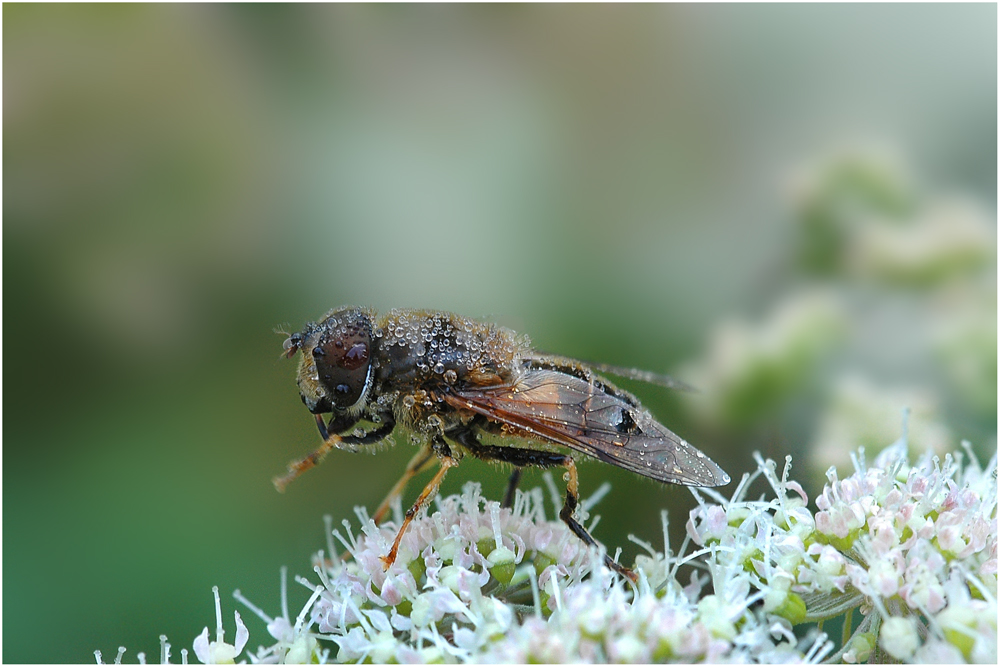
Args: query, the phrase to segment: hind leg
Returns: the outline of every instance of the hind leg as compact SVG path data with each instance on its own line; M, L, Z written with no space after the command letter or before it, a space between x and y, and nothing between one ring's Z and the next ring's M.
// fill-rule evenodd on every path
M508 490L511 495L519 477L520 468L528 465L544 468L559 466L567 468L567 493L560 517L573 533L587 545L593 547L599 547L597 542L575 517L575 511L579 503L578 477L575 462L570 456L552 452L516 447L507 447L480 444L470 428L447 434L466 447L474 456L486 460L500 461L512 464L517 467L512 475ZM637 575L631 570L613 560L605 551L604 560L608 567L633 582L637 582Z

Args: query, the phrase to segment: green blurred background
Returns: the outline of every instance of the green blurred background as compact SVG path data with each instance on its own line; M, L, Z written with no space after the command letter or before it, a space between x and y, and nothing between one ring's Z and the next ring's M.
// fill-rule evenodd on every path
M3 6L4 198L3 661L86 663L99 648L109 660L120 644L156 660L160 633L170 636L175 658L214 617L210 586L219 585L230 639L234 588L277 615L279 566L310 575L309 554L324 546L322 515L353 519L352 506L377 504L413 453L405 443L374 456L335 453L279 496L269 479L319 442L273 328L298 326L340 304L440 308L492 319L530 335L538 348L581 358L674 373L704 389L691 397L626 382L662 420L714 457L735 477L753 467L750 451L796 456L795 475L819 483L824 469L856 445L885 446L899 436L903 405L912 407L911 434L919 445L952 451L964 437L986 458L996 449L996 6L7 6ZM634 557L629 532L660 545L659 509L670 507L677 541L693 497L594 463L581 468L584 496L611 480L596 537ZM445 494L476 478L497 498L506 474L471 460L448 477ZM264 626L242 608L256 648ZM292 584L292 614L307 596Z

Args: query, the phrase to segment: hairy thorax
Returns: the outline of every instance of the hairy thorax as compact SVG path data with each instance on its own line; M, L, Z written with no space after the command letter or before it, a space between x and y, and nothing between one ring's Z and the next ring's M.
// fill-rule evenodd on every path
M416 431L445 429L463 415L440 416L450 412L441 400L441 392L476 387L508 386L515 382L521 370L520 365L523 354L530 350L530 340L503 327L443 312L395 309L376 319L373 333L375 394L383 408L390 406L398 422Z

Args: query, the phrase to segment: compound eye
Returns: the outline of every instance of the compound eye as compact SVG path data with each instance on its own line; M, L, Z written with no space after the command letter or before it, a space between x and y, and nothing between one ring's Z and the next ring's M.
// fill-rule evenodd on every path
M346 327L334 332L332 336L319 342L311 351L320 383L324 386L332 406L337 409L351 408L363 398L370 380L370 337L364 329L359 327Z

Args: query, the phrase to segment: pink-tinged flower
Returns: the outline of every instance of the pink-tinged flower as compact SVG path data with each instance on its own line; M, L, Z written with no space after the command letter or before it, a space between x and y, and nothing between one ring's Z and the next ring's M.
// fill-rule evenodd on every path
M949 525L938 529L937 534L937 539L938 545L942 551L952 555L957 555L964 551L968 545L962 537L962 526L954 525Z
M889 598L896 594L902 581L900 570L902 556L899 552L892 554L887 554L871 563L866 575L857 576L853 578L857 586L867 579L869 593L884 598Z
M869 534L871 535L870 545L873 551L875 556L883 556L899 545L900 539L900 535L891 517L891 512L883 512L871 518L868 523Z
M830 592L835 591L844 592L848 579L848 563L844 556L832 546L814 543L805 550L810 559L805 561L806 565L801 568L798 574L798 582L803 585L802 591L811 591Z
M699 546L703 546L710 540L722 541L725 536L729 527L725 509L717 505L710 506L700 506L691 512L686 528L688 534Z
M939 611L946 605L943 585L937 573L941 568L934 567L934 563L914 558L909 563L904 574L904 582L899 591L899 595L912 610L926 610L933 614Z

